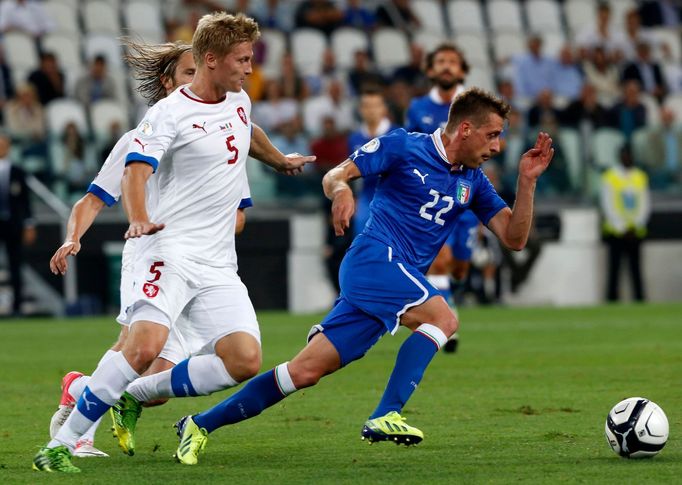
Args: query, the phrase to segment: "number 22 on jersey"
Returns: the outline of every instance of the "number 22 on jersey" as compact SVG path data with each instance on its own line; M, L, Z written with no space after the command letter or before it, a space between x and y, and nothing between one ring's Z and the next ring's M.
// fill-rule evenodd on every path
M454 205L454 201L453 197L447 195L441 196L436 190L432 189L428 193L434 198L423 205L422 205L419 212L421 217L427 220L432 221L442 226L444 225L445 221L441 216L450 211ZM434 208L441 200L448 205L437 211L434 215L428 212L428 210Z

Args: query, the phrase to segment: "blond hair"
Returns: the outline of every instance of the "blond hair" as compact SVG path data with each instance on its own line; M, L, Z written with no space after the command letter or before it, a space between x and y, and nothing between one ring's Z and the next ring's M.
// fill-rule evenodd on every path
M260 36L259 26L255 20L242 14L232 15L225 12L215 12L203 16L199 21L192 40L194 60L197 66L203 65L204 57L209 51L219 58L229 53L235 45L244 42L255 42Z
M127 48L127 53L123 56L125 60L133 70L133 77L140 82L137 90L144 98L148 100L150 105L166 97L167 93L163 81L167 79L173 80L180 58L183 54L192 50L192 46L179 41L160 44L146 44L134 41L128 38L122 38L122 42Z

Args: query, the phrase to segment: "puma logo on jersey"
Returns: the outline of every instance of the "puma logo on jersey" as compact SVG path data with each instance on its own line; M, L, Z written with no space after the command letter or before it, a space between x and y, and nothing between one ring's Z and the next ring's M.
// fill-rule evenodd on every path
M147 144L143 144L138 138L134 138L134 142L140 145L141 148L144 153L145 150L145 146L149 145Z
M195 129L200 129L204 131L204 133L207 133L205 129L205 126L206 122L205 122L201 125L194 123L192 124L192 128Z
M429 175L428 173L423 175L416 169L414 169L413 172L415 174L421 179L423 184L425 184L425 178Z

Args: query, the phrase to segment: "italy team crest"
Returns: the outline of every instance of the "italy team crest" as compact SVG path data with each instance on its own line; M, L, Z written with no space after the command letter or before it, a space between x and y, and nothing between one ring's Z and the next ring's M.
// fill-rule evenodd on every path
M457 187L457 193L456 198L460 205L465 205L469 202L470 198L471 190L471 184L468 183L462 180L458 180Z

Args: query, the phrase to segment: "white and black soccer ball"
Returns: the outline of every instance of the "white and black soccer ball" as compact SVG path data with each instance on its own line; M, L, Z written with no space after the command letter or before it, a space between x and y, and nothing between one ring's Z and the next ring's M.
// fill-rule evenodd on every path
M655 456L665 445L669 434L669 425L666 415L658 405L642 397L633 397L624 400L615 405L608 414L605 427L606 438L613 451L622 457L629 458L642 458Z

